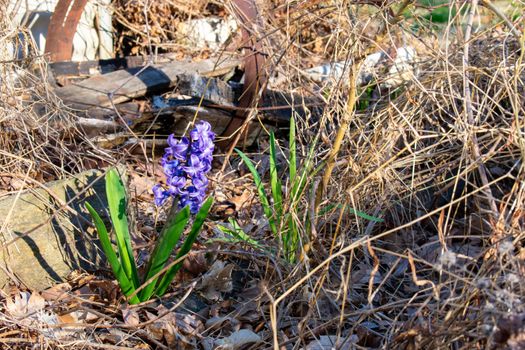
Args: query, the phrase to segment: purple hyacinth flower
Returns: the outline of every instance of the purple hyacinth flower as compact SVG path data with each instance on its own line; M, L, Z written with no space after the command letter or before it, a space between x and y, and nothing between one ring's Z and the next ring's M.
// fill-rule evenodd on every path
M190 213L195 214L199 211L201 203L198 199L190 197L186 196L188 197L181 197L179 204L179 207L182 208L188 206L190 210Z
M188 148L190 143L187 137L183 137L179 140L176 140L174 134L170 134L168 138L168 143L171 149L172 156L177 159L182 160L182 161L186 159L187 153Z
M209 182L205 175L204 174L200 174L197 176L192 177L192 182L195 187L199 190L201 191L205 191L209 183Z
M204 121L199 122L201 123L196 124L194 129L190 132L190 137L192 141L199 141L205 139L209 139L213 140L215 136L215 135L211 130L211 125Z
M204 172L205 167L206 167L204 163L201 161L197 155L192 154L188 162L188 166L184 167L184 169L189 176L193 177L199 175Z
M170 187L172 187L176 189L179 189L172 193L175 194L179 194L183 189L186 185L187 181L187 177L183 176L174 176L167 179L167 183Z
M188 205L192 214L196 214L200 208L201 205L204 200L205 194L194 186L189 186L185 192L181 196L179 206L182 208Z
M211 125L204 121L200 121L190 133L189 138L183 137L178 141L173 134L168 137L168 143L169 147L165 149L165 153L161 160L164 172L166 176L167 190L160 185L156 185L153 189L155 196L155 204L162 205L169 196L178 197L178 206L182 208L188 205L190 210L193 214L197 213L205 198L206 192L209 182L205 174L210 171L212 166L215 134L211 130Z
M179 171L179 166L180 162L178 160L174 159L172 160L167 160L162 162L163 167L165 175L169 178L170 177L176 175Z
M163 188L160 184L158 184L153 187L153 191L155 199L155 203L158 207L159 206L163 205L169 197L170 193Z

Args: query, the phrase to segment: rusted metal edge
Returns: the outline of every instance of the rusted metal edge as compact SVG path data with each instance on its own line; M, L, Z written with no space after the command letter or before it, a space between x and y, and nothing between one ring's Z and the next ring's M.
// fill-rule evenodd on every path
M56 6L49 25L48 28L48 33L46 41L45 53L48 54L51 62L62 61L67 61L71 60L73 51L73 39L82 14L88 0L59 0Z
M244 62L244 84L238 105L241 109L234 112L232 120L223 133L222 136L225 140L218 145L223 148L231 147L234 140L232 136L244 123L250 112L250 108L254 107L257 102L259 96L263 97L263 90L266 87L267 75L265 70L266 58L262 50L262 42L257 39L258 34L262 33L263 24L259 15L255 0L233 0L234 12L241 25L243 47L245 51Z

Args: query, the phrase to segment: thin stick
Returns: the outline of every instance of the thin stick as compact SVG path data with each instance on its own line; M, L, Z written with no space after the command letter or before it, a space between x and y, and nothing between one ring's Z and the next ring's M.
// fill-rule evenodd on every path
M464 40L465 43L463 55L464 99L465 113L466 111L468 124L472 129L475 124L471 97L470 82L470 76L468 68L469 64L469 56L470 40L472 29L474 15L478 5L478 0L473 0L469 10L468 20ZM480 162L478 168L478 172L483 185L486 188L484 192L491 209L491 213L495 224L499 216L499 212L491 190L489 186L487 186L488 182L487 170L484 163ZM475 132L467 133L471 138L473 158L475 163L482 158L478 140Z

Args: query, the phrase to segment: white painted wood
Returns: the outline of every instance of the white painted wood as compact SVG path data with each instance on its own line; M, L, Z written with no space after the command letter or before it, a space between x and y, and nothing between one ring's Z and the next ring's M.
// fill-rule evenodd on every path
M81 61L113 58L112 15L110 5L111 0L90 0L87 4L85 9L81 17L73 42L73 48L72 61ZM13 21L14 26L19 25L29 29L40 55L43 54L45 48L48 25L58 0L10 0L8 7L8 12ZM15 56L23 56L23 52L17 52ZM12 54L14 59L15 54L14 51Z

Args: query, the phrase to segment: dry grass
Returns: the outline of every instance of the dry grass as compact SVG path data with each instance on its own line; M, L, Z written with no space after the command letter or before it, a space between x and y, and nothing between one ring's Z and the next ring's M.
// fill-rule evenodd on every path
M75 128L74 117L63 105L61 101L54 96L50 78L47 74L46 63L44 57L39 56L33 45L30 34L10 21L9 16L2 16L0 23L0 130L0 165L1 169L0 182L3 190L17 190L27 187L29 178L42 182L50 181L82 170L87 167L86 158L82 153L89 148L89 141L78 143L75 138L82 134ZM12 52L21 52L20 57L15 57ZM0 5L3 14L7 11Z
M143 55L166 52L188 53L200 56L205 54L185 45L181 45L181 35L178 31L178 26L181 22L192 19L205 17L219 14L224 15L224 8L221 2L206 0L187 1L181 0L169 0L160 2L147 0L119 0L114 2L114 17L119 36L116 51L120 54Z
M508 21L522 26L512 30L502 22L501 15L480 6L466 8L464 3L452 1L451 6L460 10L450 23L431 30L421 15L384 22L400 5L376 8L369 5L351 5L338 1L315 1L280 4L265 1L265 48L273 65L267 69L282 76L278 85L300 94L321 96L327 102L323 113L299 120L302 160L318 135L314 162L323 169L332 154L334 169L318 204L314 203L323 177L312 177L299 207L292 209L304 238L305 257L296 267L250 252L214 252L225 256L236 255L257 268L261 294L254 298L262 318L253 326L265 340L252 348L304 349L315 340L329 335L342 349L381 348L404 349L480 349L487 348L520 349L525 347L524 290L522 281L525 276L525 199L524 173L525 61L524 36L515 37L524 30L523 4L517 3L518 17ZM47 127L57 119L66 118L45 82L45 77L32 68L43 64L40 58L32 58L17 81L12 78L21 64L1 57L2 98L0 102L1 146L0 163L8 173L30 173L46 165L50 174L80 170L82 165L64 167L68 160L78 156L61 132ZM357 109L353 109L351 85L343 80L320 88L305 77L305 69L321 62L356 59L376 50L388 51L405 44L415 47L418 53L417 72L394 90L377 88L387 78L383 72L369 87L356 87ZM6 26L0 34L0 48L15 38ZM162 32L141 37L140 44L143 49L154 34L162 41ZM354 212L359 211L381 218L381 222L366 220ZM334 139L343 130L340 147L334 153ZM25 97L28 86L34 87L30 102ZM47 113L35 113L35 108L46 108ZM487 23L468 28L479 20Z
M354 112L348 105L349 84L340 84L328 93L328 106L317 130L327 136L318 154L328 153L337 132L345 122L349 124L321 207L336 203L385 218L384 223L378 224L340 210L316 219L317 234L309 261L295 271L294 278L270 293L275 301L275 343L303 344L320 335L337 335L341 344L355 336L360 346L400 348L487 348L495 346L518 349L523 347L524 324L521 320L524 291L520 282L525 272L523 158L524 151L523 118L525 114L523 44L508 28L485 26L468 35L470 10L465 9L465 14L457 17L450 26L437 32L439 40L424 32L414 33L411 29L416 19L407 20L386 29L387 38L362 31L363 26L356 26L350 35L337 32L330 36L324 51L356 58L371 47L388 49L395 45L415 45L419 55L418 74L395 91L386 91L366 108ZM334 20L351 21L335 3L331 15L323 15L320 20L340 29ZM288 305L309 304L307 312L294 317ZM301 76L301 70L290 59L287 77ZM283 324L298 324L294 335L283 330ZM501 329L510 325L513 330L506 333ZM294 24L299 28L304 22L297 20ZM379 19L387 10L376 13ZM289 85L297 86L292 77Z

